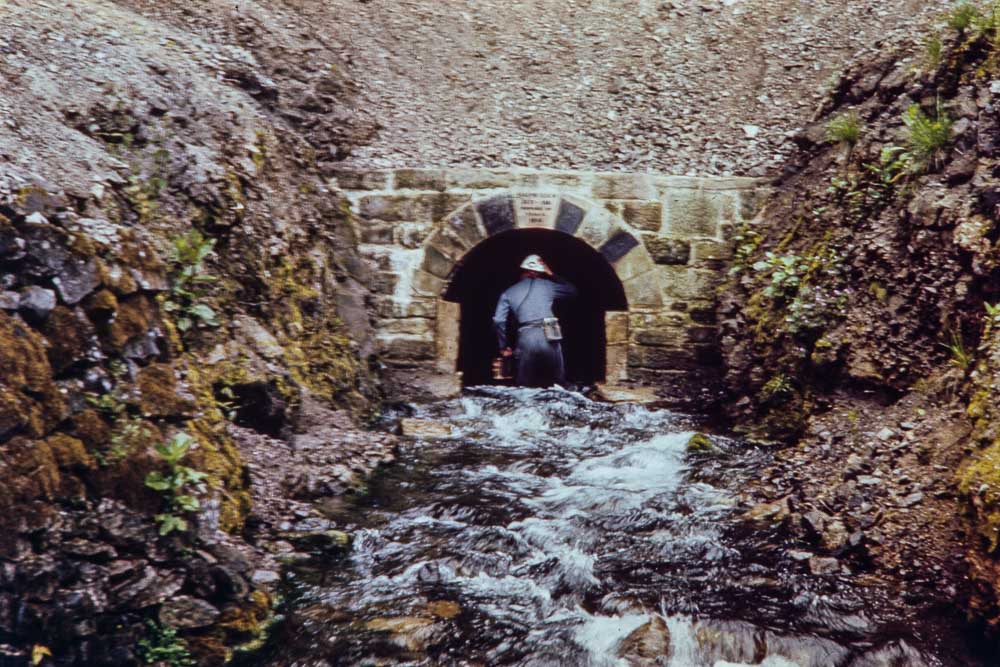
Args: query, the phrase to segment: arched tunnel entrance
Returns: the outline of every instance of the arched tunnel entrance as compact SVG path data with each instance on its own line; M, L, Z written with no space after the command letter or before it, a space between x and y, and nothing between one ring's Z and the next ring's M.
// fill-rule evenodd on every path
M624 289L614 270L602 254L575 236L554 230L529 228L511 230L497 234L481 242L466 254L455 268L444 296L446 300L460 303L461 311L458 369L463 375L463 384L467 386L492 383L491 362L498 350L492 319L497 302L502 292L517 281L520 275L519 265L527 254L539 254L555 273L574 284L580 292L579 298L555 305L555 314L559 317L564 336L563 345L568 383L589 384L605 380L606 350L605 311L626 311L628 305Z

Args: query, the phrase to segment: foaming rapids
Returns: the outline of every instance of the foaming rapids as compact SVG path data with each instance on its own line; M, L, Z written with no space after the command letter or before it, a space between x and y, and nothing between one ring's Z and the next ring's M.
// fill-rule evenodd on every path
M815 584L774 566L733 539L740 486L766 458L764 453L716 436L710 454L688 453L688 442L699 427L693 419L664 410L593 402L580 393L562 390L478 388L457 399L415 408L415 418L449 424L451 437L405 439L396 462L371 480L368 494L329 513L337 527L352 534L352 551L343 558L296 568L281 644L267 658L273 665L657 665L699 667L884 664L861 662L868 650L903 651L915 666L947 664L912 648L900 637L881 634L878 619L867 617L863 599L849 590L815 590Z

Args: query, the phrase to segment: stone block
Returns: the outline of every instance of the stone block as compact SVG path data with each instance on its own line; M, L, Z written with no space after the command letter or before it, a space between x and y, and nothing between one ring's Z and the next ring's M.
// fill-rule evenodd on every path
M691 242L686 240L660 237L652 234L643 235L645 244L652 258L657 264L668 265L684 265L689 262L691 254Z
M400 362L417 364L422 361L428 361L433 359L435 354L435 348L433 340L422 337L398 335L379 335L379 349L382 356L389 360Z
M335 168L328 172L336 181L336 187L345 190L389 190L389 182L390 172L341 168Z
M443 293L447 283L444 279L422 270L419 270L414 273L412 285L413 291L417 296L435 298L439 296Z
M657 201L622 201L621 206L621 215L625 222L638 229L652 231L660 231L663 221L663 205Z
M397 223L394 228L393 235L394 243L405 248L414 249L421 247L426 240L430 232L431 226L429 223Z
M434 194L400 195L366 195L359 200L357 208L359 216L365 219L389 222L433 222L441 219L471 199L469 195L458 195L450 193L438 193Z
M649 307L660 306L663 302L659 277L656 271L650 271L627 280L623 284L628 302L630 307Z
M689 326L685 332L687 341L693 344L704 345L713 345L717 343L718 337L718 331L717 327L709 326Z
M444 373L454 373L457 369L457 363L459 351L460 331L460 316L461 308L459 303L439 300L437 304L438 317L435 324L436 364L437 370Z
M556 216L555 227L556 230L572 235L576 234L586 214L587 210L585 207L563 198L560 203L559 209Z
M455 261L440 251L433 245L428 245L424 250L424 259L421 266L422 270L433 275L446 280L450 275L455 264Z
M469 206L461 209L453 215L448 217L441 226L441 229L450 231L461 243L467 250L487 238L487 234L480 222L474 207Z
M400 318L396 319L385 319L379 322L378 329L380 333L387 334L402 334L427 338L432 337L434 332L434 321L427 318Z
M683 348L689 340L685 329L681 327L671 327L669 328L659 328L633 331L634 343L645 346L660 347Z
M669 298L681 300L697 299L706 300L714 299L716 287L723 276L720 272L714 271L671 266L659 266L656 270L660 277L660 281L664 288L664 294Z
M721 177L657 176L654 183L660 188L665 190L680 189L688 189L712 191L740 191L753 190L760 186L764 179L745 177Z
M628 363L630 368L643 368L657 370L682 370L686 371L695 370L698 365L697 361L691 351L684 349L678 349L638 345L629 346Z
M512 170L496 169L451 169L446 171L446 187L462 189L504 189L521 186L530 186L537 185L540 180L538 174L533 172L520 172Z
M673 190L667 194L667 223L665 229L669 235L676 238L717 237L719 233L719 226L722 222L733 220L737 213L737 195L732 192L719 192L700 190Z
M592 195L598 199L630 199L649 200L656 199L657 196L652 177L646 174L613 174L599 174L595 176L592 185Z
M635 312L629 313L629 330L634 332L641 330L654 330L670 328L683 328L689 323L686 315L678 312L664 311L657 312L637 313Z
M598 249L602 256L603 255L608 262L614 264L640 245L640 241L631 233L622 229L617 229Z
M611 236L621 228L616 217L608 211L599 207L594 207L588 211L577 231L576 236L596 249L601 247Z
M606 381L611 383L624 381L628 379L628 345L611 345L609 344L606 349Z
M393 294L396 286L399 280L399 276L395 272L387 271L379 271L374 273L373 277L374 281L371 287L375 293L389 295Z
M584 176L576 172L540 172L538 175L539 183L543 185L551 185L559 188L580 189L584 188Z
M517 223L512 196L504 195L491 198L477 202L475 206L487 234L491 236L495 234L515 228Z
M629 320L629 314L626 312L616 312L610 311L605 313L605 333L608 346L625 344L628 342Z
M691 260L693 265L703 265L707 268L715 270L721 269L732 258L734 250L732 242L722 242L710 240L696 240L691 242Z
M638 275L651 271L654 267L653 261L649 254L640 244L631 250L613 264L615 272L619 279L624 282Z
M436 318L436 301L431 299L414 299L401 303L391 296L376 296L376 315L381 318Z
M443 191L447 188L446 173L444 169L396 169L394 184L396 190L406 189Z
M376 244L385 245L394 243L394 232L395 226L391 223L385 223L374 221L366 221L359 226L360 230L360 241L364 244Z

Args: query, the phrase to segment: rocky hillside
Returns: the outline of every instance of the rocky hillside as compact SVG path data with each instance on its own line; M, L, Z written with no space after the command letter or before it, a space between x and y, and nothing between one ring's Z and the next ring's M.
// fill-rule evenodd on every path
M1000 299L998 234L1000 116L1000 16L966 6L948 15L949 26L915 50L886 52L847 71L811 125L795 137L801 152L779 180L767 208L736 237L738 263L723 294L722 313L729 390L736 398L732 414L754 434L796 443L781 454L762 487L761 498L790 503L804 535L860 571L891 573L913 610L936 604L937 614L970 606L974 618L993 627L1000 621L1000 554L997 549L1000 524L1000 446L997 442L997 304ZM967 534L954 517L969 517Z
M378 396L372 370L366 267L358 258L346 208L326 184L325 169L375 130L357 109L338 54L323 42L326 26L279 2L13 1L0 6L0 293L0 564L0 654L71 664L126 665L191 651L201 664L216 664L259 635L271 612L274 559L247 543L268 532L277 496L341 490L364 465L351 424L369 414ZM288 464L264 479L279 455Z
M796 151L791 136L802 127L849 61L914 39L925 24L953 4L953 0L539 0L424 0L384 1L331 0L323 4L340 17L346 29L329 34L350 56L362 99L383 128L372 142L349 157L354 166L387 168L459 166L558 168L682 174L769 176Z

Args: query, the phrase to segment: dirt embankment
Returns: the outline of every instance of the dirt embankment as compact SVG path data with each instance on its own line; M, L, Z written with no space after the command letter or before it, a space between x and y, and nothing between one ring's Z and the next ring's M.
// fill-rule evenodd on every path
M356 425L378 401L368 311L367 268L357 256L347 209L327 186L323 170L375 130L358 109L337 53L323 42L327 26L280 2L12 1L0 6L0 274L0 589L0 655L46 657L59 664L127 665L181 647L165 628L175 627L200 664L215 664L260 635L270 615L277 556L296 557L298 547L335 547L339 538L311 515L303 500L349 488L356 472L391 454L391 440L366 436ZM186 442L189 448L177 462L163 444ZM160 537L156 528L186 520L188 528Z
M996 465L997 322L993 307L1000 299L998 192L1000 43L983 16L963 29L946 29L919 50L887 53L858 65L843 77L815 123L795 137L802 151L780 180L766 209L737 235L737 267L723 294L721 313L729 390L736 398L732 415L753 433L795 444L783 451L756 493L757 501L779 501L772 514L794 527L808 549L840 559L837 565L887 582L910 613L969 613L978 622L994 628L1000 619L997 535L1000 482Z

